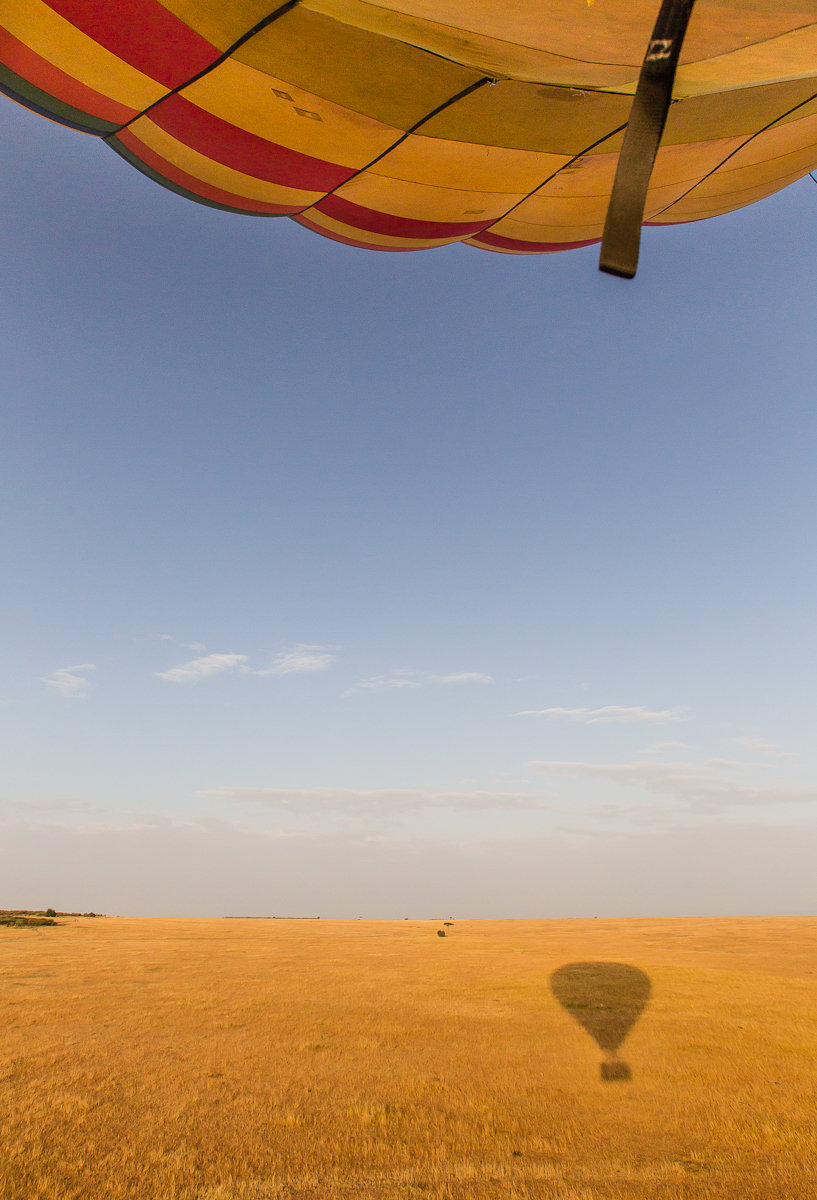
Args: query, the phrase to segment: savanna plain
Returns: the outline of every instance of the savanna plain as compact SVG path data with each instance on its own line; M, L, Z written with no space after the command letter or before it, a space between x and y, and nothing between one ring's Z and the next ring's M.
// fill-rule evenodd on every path
M445 1200L755 1200L813 1200L817 1192L817 918L522 920L444 920L152 919L58 916L56 926L0 926L0 1195L5 1200ZM580 997L566 1008L550 978L574 978L576 963L604 982L606 969L650 981L647 1003L621 1017L630 1027L617 1052L628 1069L603 1079L604 1037L594 1040L593 1011L615 1022L618 997L593 991L584 1022Z

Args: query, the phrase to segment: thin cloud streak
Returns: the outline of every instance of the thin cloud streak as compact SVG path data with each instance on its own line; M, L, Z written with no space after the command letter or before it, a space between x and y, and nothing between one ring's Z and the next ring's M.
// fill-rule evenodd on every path
M742 735L733 737L728 739L729 743L745 749L755 750L753 751L772 753L776 752L780 748L775 744L771 743L761 737L753 735Z
M774 769L773 764L767 763L748 763L744 761L732 759L728 759L716 756L706 760L704 765L710 767L715 767L724 770L741 770L749 768L762 771L769 771Z
M248 666L248 656L244 654L229 654L215 653L202 656L163 672L157 672L158 677L167 681L181 684L194 683L206 678L238 669L241 673L264 677L316 672L325 670L336 660L332 647L307 644L297 644L282 651L269 667L258 669ZM191 644L191 648L205 648L200 644Z
M247 669L248 673L260 676L271 676L314 672L326 670L333 664L336 658L333 647L323 645L297 644L280 653L270 667L256 670Z
M50 677L45 677L41 680L47 686L52 688L65 698L70 699L85 699L91 682L81 674L96 670L95 664L86 663L54 670Z
M201 796L254 804L285 811L307 813L360 813L390 815L433 809L480 810L538 810L552 807L535 794L526 792L452 791L435 792L418 789L377 789L365 790L330 787L310 788L227 787L198 792Z
M743 783L721 772L756 769L757 764L730 763L726 760L716 760L721 773L713 774L693 764L682 762L639 762L598 764L578 761L538 761L530 764L538 773L558 778L595 780L633 788L673 800L681 809L708 812L743 805L774 805L817 801L817 789L790 789L776 785L764 786Z
M625 706L611 705L593 709L584 707L574 708L553 707L537 710L523 710L512 715L519 716L535 716L553 720L562 719L590 724L611 723L634 723L663 724L673 722L684 722L690 719L685 710L677 708L662 710L650 710L642 706Z
M0 798L0 811L7 810L25 815L45 812L62 813L88 813L105 811L99 806L81 799L70 797L66 798L60 797L22 798L12 797L10 798Z
M370 691L392 691L408 689L418 689L433 685L485 685L494 683L493 677L487 673L473 671L423 675L412 668L394 669L388 674L364 678L342 694L347 697L359 690Z
M488 674L480 672L461 672L431 677L433 682L445 685L472 684L493 684L494 680L492 676Z
M784 759L795 757L791 752L782 751L778 745L770 742L760 736L750 735L742 735L728 739L730 744L755 752L767 754L771 757L778 759Z
M405 689L419 689L422 685L415 680L399 676L373 676L361 680L355 685L344 693L345 697L359 690L390 691Z
M156 672L159 678L172 683L181 684L195 683L209 677L231 671L247 660L247 656L242 654L227 654L213 653L190 661L164 672Z
M654 743L639 750L638 753L643 755L664 754L670 751L690 749L689 743L678 741L663 741Z

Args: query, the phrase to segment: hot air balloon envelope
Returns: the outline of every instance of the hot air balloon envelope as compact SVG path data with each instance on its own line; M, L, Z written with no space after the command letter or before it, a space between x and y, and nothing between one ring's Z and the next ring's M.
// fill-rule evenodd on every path
M52 118L98 136L147 175L184 196L230 211L267 216L285 215L330 238L373 250L417 250L458 241L504 253L542 253L590 244L601 238L622 141L659 6L656 0L293 0L277 5L269 0L0 0L0 86L8 95ZM646 197L644 220L657 225L712 217L758 200L802 176L817 164L817 0L695 0L672 86L672 102Z

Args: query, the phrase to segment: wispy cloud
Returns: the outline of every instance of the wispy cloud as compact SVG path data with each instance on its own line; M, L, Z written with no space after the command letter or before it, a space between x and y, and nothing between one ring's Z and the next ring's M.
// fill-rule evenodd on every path
M469 684L491 684L494 682L493 677L488 674L480 672L462 672L430 677L432 682L446 685Z
M321 645L297 644L283 650L267 668L254 668L248 665L248 656L244 654L211 653L191 660L171 669L157 673L158 677L169 682L184 684L197 682L212 676L237 670L242 673L265 677L317 672L327 669L335 660L334 648ZM205 649L201 643L188 643L188 649Z
M396 673L391 675L373 676L362 679L353 688L349 689L343 694L348 696L357 690L387 691L405 689L418 689L423 685L417 680Z
M359 690L390 691L406 689L416 689L437 685L482 685L494 683L493 677L483 672L470 671L441 674L424 674L412 668L401 668L379 676L371 676L363 679L343 694L348 696Z
M648 755L665 754L671 751L682 750L690 748L689 744L681 741L661 741L650 744L638 751L639 754Z
M774 752L779 748L775 745L758 736L750 735L742 735L728 739L730 744L754 751L761 752Z
M743 782L737 777L741 771L758 769L759 764L739 763L727 760L711 760L702 765L685 762L638 762L597 764L579 761L540 761L530 764L537 772L556 778L593 780L630 787L674 800L681 808L693 810L717 810L736 805L772 805L788 802L817 801L817 788L810 790L796 790L774 785L762 786ZM765 763L760 769L768 769Z
M199 792L199 795L261 805L273 809L305 813L327 813L331 812L393 815L432 809L485 810L499 809L514 810L531 810L551 807L539 796L529 792L451 791L436 792L418 789L379 789L363 790L332 787L312 788L226 787Z
M589 724L612 723L635 723L658 724L689 721L689 717L684 709L649 710L643 706L632 707L611 705L593 709L584 707L574 708L553 707L536 710L526 710L513 714L517 716L535 716L553 720L561 719Z
M207 648L205 644L199 641L184 641L183 639L173 635L163 633L158 635L159 640L164 641L172 642L180 645L187 649L197 652L204 652Z
M224 654L214 653L197 658L163 672L157 672L158 677L169 682L180 684L195 683L209 677L231 671L241 664L246 662L248 656L240 654Z
M97 669L95 665L86 663L54 670L50 676L42 679L46 686L53 688L62 696L69 699L80 699L86 697L91 682L84 675Z
M45 797L24 799L12 797L10 798L0 798L0 808L6 808L22 814L53 813L95 813L107 811L100 806L81 799L70 797Z
M323 645L303 644L296 644L281 652L269 667L249 672L259 676L269 676L317 672L329 668L336 660L335 648Z
M778 745L756 735L741 735L728 739L730 744L752 752L766 754L774 758L781 759L795 757L789 752L782 751Z
M721 757L712 757L707 759L704 765L708 767L714 767L721 770L741 770L749 768L756 770L769 771L774 769L772 764L764 762L762 763L747 763L743 761L732 759L728 759Z

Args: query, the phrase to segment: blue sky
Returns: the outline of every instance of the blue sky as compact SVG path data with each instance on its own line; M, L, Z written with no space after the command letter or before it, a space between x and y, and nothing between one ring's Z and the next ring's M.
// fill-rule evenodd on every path
M548 916L814 912L815 808L815 337L817 188L809 178L748 210L697 225L645 230L639 276L631 283L598 274L595 248L539 258L495 255L464 246L396 256L337 246L287 221L240 218L195 205L151 183L96 141L3 103L2 491L3 633L0 903L157 915L254 914Z

